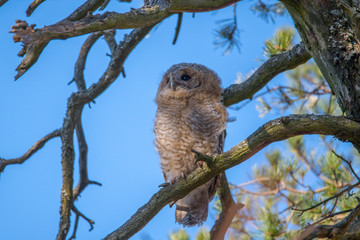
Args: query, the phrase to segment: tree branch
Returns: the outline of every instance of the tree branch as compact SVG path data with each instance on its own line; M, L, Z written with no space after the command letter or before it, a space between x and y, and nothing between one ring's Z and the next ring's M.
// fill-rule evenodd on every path
M340 222L333 225L320 225L312 226L306 229L302 232L298 238L298 240L309 240L317 238L341 239L358 239L358 235L360 234L348 234L346 233L347 229L352 230L349 228L357 216L358 217L360 214L360 204L358 204L356 208L351 211L349 215L346 217Z
M61 129L58 129L50 133L35 143L25 154L18 158L11 159L5 160L7 159L0 158L0 173L4 171L4 170L7 165L16 164L21 164L31 157L31 156L39 150L45 145L47 141L51 140L52 138L59 137L61 133Z
M11 33L14 33L13 37L15 42L22 42L24 46L19 56L26 55L17 69L18 73L15 77L16 80L21 76L34 64L45 47L52 39L65 39L97 31L101 31L114 28L120 29L139 28L153 25L172 15L175 12L182 12L209 11L225 7L240 0L219 0L215 1L205 0L200 1L188 0L172 0L170 5L163 8L156 6L150 7L146 6L126 13L106 12L102 14L91 15L91 13L100 7L104 0L89 0L76 10L67 18L55 24L38 29L34 29L34 25L29 25L24 21L17 20L17 25L12 27Z
M0 0L0 7L5 4L8 0Z
M249 79L242 83L232 85L224 90L222 96L224 105L229 106L240 102L246 99L252 99L253 95L261 89L273 78L278 74L283 72L294 68L308 61L311 57L311 56L302 43L300 43L292 48L291 50L281 54L271 56L265 63L261 65Z
M31 16L31 15L39 5L45 1L46 0L34 0L30 5L26 11L26 13L27 17Z
M79 7L72 13L66 18L63 20L61 21L65 21L67 20L72 21L76 21L81 19L88 15L89 13L93 13L95 11L103 4L104 0L89 0Z
M75 127L81 115L84 104L92 101L107 89L110 85L119 75L122 69L122 66L127 57L139 42L146 36L153 26L144 28L133 30L122 43L117 46L112 56L108 67L106 71L96 84L93 84L90 88L73 93L68 100L66 115L64 119L61 138L62 142L62 161L63 183L61 193L60 222L57 240L64 240L70 228L70 211L73 204L73 178L74 156L73 136ZM96 182L90 181L88 183L94 183ZM79 85L86 85L83 83Z
M359 141L360 124L356 122L343 117L308 115L292 115L276 119L269 122L262 126L245 140L240 143L227 152L215 157L210 168L206 166L202 169L198 169L188 176L187 179L166 187L160 190L125 223L120 227L105 237L105 240L124 239L128 239L141 229L165 206L171 201L175 201L185 196L192 190L208 181L220 173L243 162L271 143L283 140L297 135L312 134L333 135L351 141Z
M225 238L225 235L235 215L239 210L245 206L244 204L240 203L236 203L232 197L228 182L224 171L221 175L220 182L221 180L220 185L219 194L222 207L222 210L220 214L218 219L217 219L210 232L210 239L213 240L220 240Z

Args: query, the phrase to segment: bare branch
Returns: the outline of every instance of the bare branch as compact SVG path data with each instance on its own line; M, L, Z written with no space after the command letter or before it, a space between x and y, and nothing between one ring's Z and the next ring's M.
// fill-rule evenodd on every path
M333 154L343 161L347 163L352 173L356 178L360 183L360 177L357 175L352 166L351 161L346 160L345 158L339 155L332 149L331 152L332 150Z
M112 54L113 54L117 46L117 44L115 38L116 31L115 29L112 29L104 31L104 36L105 40L107 43L109 47Z
M206 166L202 169L198 169L189 175L186 180L182 180L172 185L165 187L152 196L148 203L141 207L129 220L116 230L105 237L105 240L124 239L128 239L141 229L165 206L169 203L184 197L192 190L208 181L220 173L243 162L271 143L283 140L298 135L311 134L334 135L336 136L341 135L343 139L347 139L350 141L358 141L359 137L360 123L342 117L309 115L291 115L288 117L284 117L273 120L267 123L261 127L246 139L225 153L215 157L211 165L211 169ZM356 137L353 133L357 133Z
M18 158L10 159L6 159L0 158L0 173L4 171L4 170L7 165L16 164L21 164L31 157L31 156L39 150L45 145L47 141L51 140L52 138L59 137L61 133L61 129L58 129L50 133L35 143L25 154Z
M240 203L236 203L233 198L230 191L228 182L224 171L221 175L220 180L220 187L219 191L220 199L222 207L222 211L212 228L210 232L210 239L216 240L220 240L225 238L225 235L235 215L240 209L244 207L244 204Z
M0 0L0 7L5 4L8 0Z
M358 239L357 237L353 238L354 237L350 235L352 234L347 234L345 233L349 226L353 223L354 219L360 215L360 204L358 204L356 208L351 211L351 213L340 222L336 224L332 225L312 225L304 230L300 235L297 240L309 240L317 238L341 239Z
M30 5L26 11L26 13L27 17L31 16L31 15L39 5L45 1L46 0L34 0Z
M62 142L62 161L63 183L61 193L60 222L57 240L64 240L70 228L70 213L73 203L73 179L74 157L74 151L73 136L75 127L79 121L84 104L92 101L109 87L112 82L114 82L121 72L123 64L129 54L135 47L148 33L153 26L144 28L133 30L122 43L117 46L112 56L108 67L106 71L96 84L93 84L90 88L73 93L68 100L66 115L64 119L61 138ZM80 191L80 185L78 190L74 190L75 193ZM93 181L88 181L88 183L97 183Z
M175 32L175 34L172 44L175 45L178 38L178 37L180 30L182 22L183 14L184 13L178 13L178 18L176 27Z
M95 11L103 4L104 0L89 0L79 7L72 13L66 18L62 21L70 20L68 21L76 21L81 19L88 15L89 13L93 13Z
M242 83L232 85L224 90L222 96L224 105L229 106L240 102L246 99L252 99L253 95L261 89L273 78L278 74L283 72L294 68L301 64L302 64L309 60L311 56L305 48L302 43L293 47L293 49L284 53L277 55L271 56L265 63L261 65L249 79Z
M311 210L317 207L325 204L331 200L334 199L336 199L342 195L347 192L349 192L354 188L359 185L360 185L360 182L358 182L354 184L347 187L338 193L316 204L312 206L305 209L301 209L293 208L291 209L295 211L300 211L302 215L303 212Z
M73 81L75 81L78 89L79 91L87 89L86 88L86 86L84 78L84 72L86 60L88 54L91 48L94 44L103 34L103 32L95 32L88 37L82 46L77 60L75 64L74 75Z
M79 220L80 216L81 215L76 215L75 223L74 226L73 233L68 240L71 240L76 239L76 234Z
M203 1L185 0L172 0L170 6L163 8L158 6L148 7L148 6L133 10L129 12L125 13L107 12L103 14L91 15L91 13L101 6L104 0L89 0L76 10L70 16L55 24L38 29L34 29L34 25L29 25L24 21L17 20L17 25L12 27L11 33L15 33L13 37L15 42L21 42L25 45L21 51L20 57L26 55L17 69L18 73L15 77L16 80L25 73L36 61L47 44L54 39L65 39L97 31L101 31L115 28L120 29L139 28L153 25L172 15L173 12L183 12L208 11L222 8L240 0L221 0L213 1L207 0ZM26 28L19 26L18 21L22 25L26 25Z

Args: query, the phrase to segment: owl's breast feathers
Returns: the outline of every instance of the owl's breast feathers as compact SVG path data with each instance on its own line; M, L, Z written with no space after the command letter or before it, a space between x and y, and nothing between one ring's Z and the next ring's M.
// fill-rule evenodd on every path
M164 96L158 96L158 100L164 101L166 96L168 101L164 104L159 104L155 121L155 144L160 156L162 169L167 181L173 181L188 174L197 168L194 153L191 152L192 149L206 154L213 155L218 153L219 140L219 136L225 129L226 125L227 113L224 106L217 99L212 96L207 96L204 94L190 95L180 98L177 96L171 95L163 91Z

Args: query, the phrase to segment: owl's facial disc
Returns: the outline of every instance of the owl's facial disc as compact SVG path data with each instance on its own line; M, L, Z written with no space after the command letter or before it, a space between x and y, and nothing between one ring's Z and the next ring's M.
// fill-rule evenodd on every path
M189 72L189 73L184 71L184 72L172 75L170 75L167 81L167 84L172 90L177 91L175 90L179 87L183 89L189 90L194 89L200 86L200 82L193 74Z

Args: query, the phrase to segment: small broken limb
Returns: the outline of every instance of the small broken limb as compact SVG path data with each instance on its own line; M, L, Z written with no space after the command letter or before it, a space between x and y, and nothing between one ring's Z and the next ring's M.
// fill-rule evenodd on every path
M90 227L89 231L92 231L94 227L92 226L96 223L95 222L87 217L76 208L74 204L73 204L71 209L75 214L76 215L75 224L72 236L68 239L71 240L76 238L76 234L79 220L80 216L81 217L89 223Z
M200 167L202 168L203 162L207 162L206 163L209 168L213 163L215 159L213 156L209 156L199 152L193 149L191 150L194 154L195 152L195 161L199 166Z

